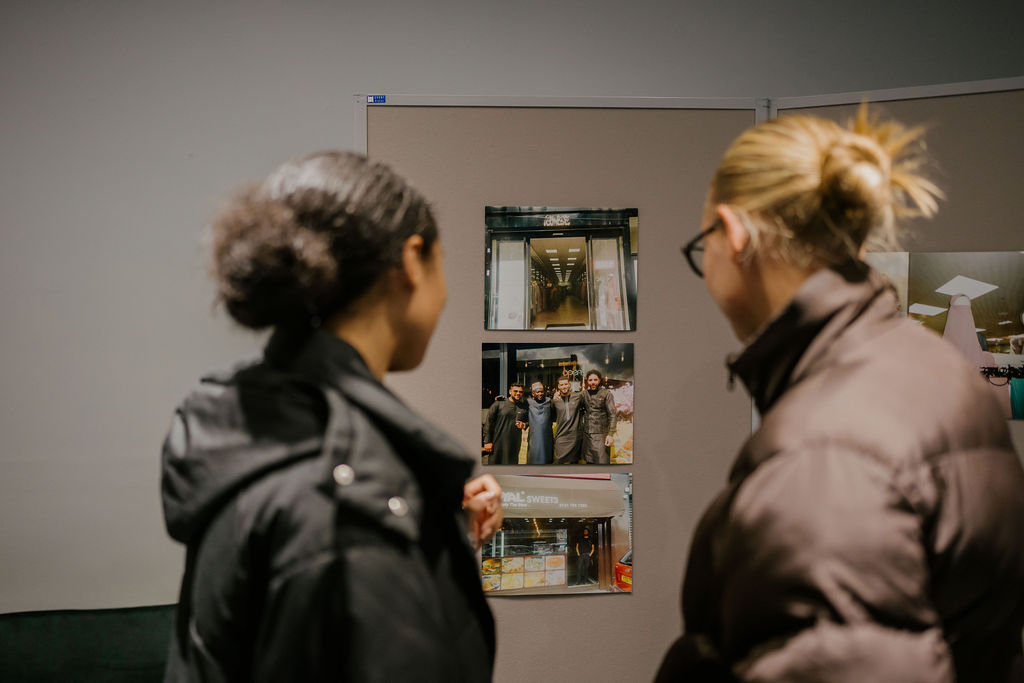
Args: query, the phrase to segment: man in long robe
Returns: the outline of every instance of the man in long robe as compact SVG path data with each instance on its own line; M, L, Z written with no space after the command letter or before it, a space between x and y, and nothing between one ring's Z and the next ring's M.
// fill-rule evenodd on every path
M521 413L521 421L529 427L528 438L527 464L536 465L551 464L553 460L553 432L552 427L555 417L554 405L551 398L545 395L545 386L540 382L536 382L531 385L531 396L526 399L524 408Z
M585 435L583 441L583 454L587 464L610 464L610 447L614 440L612 435L615 430L617 419L613 396L609 390L601 385L603 377L597 370L590 370L586 376L586 390L584 394L585 420Z
M554 436L554 464L576 464L582 456L582 439L584 420L583 392L571 392L571 383L568 377L561 377L557 383L557 390L552 400L555 410L556 418L556 424Z
M498 397L489 409L485 422L484 442L483 450L489 454L488 464L507 465L518 465L518 457L521 446L523 425L520 421L521 400L523 393L523 384L513 383L509 388L508 398Z

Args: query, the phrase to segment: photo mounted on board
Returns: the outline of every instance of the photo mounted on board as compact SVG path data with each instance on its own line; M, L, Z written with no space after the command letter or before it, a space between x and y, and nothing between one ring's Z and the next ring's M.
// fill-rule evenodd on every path
M485 210L485 330L582 330L623 331L636 329L638 209L565 208L514 206L499 207L487 206Z
M629 464L633 462L634 438L634 366L633 343L552 344L520 343L483 343L482 351L481 453L483 465L520 465Z
M1024 287L1024 252L955 252L950 253L911 253L909 259L908 311L911 318L953 344L987 380L1007 419L1024 419Z
M552 476L495 475L501 487L505 519L499 531L482 549L481 574L484 591L491 595L519 595L631 593L633 584L632 557L632 480L630 474L605 474Z

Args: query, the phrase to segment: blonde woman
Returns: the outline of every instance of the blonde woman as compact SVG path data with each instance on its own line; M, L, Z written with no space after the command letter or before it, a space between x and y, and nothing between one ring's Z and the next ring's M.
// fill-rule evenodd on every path
M728 148L712 181L699 234L683 251L745 348L729 362L729 373L744 382L761 414L761 424L736 457L726 487L709 506L693 538L681 599L686 631L667 652L658 681L708 680L869 682L1022 681L1021 630L1024 611L1024 475L1001 414L983 380L947 342L898 316L895 295L882 277L859 260L868 244L893 242L898 217L935 212L937 188L915 174L918 134L894 123L872 124L864 107L850 129L812 117L785 117L747 130Z

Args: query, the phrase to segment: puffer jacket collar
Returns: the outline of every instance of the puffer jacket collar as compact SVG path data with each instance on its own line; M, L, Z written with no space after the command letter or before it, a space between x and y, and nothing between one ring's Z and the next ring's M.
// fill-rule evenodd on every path
M843 349L855 346L863 340L863 334L872 334L870 322L897 317L897 299L891 285L885 277L860 262L818 270L803 284L787 307L771 320L738 356L726 363L731 375L739 377L751 395L759 412L765 416L784 393L810 375L829 358L841 357ZM731 476L739 476L744 459L740 457Z
M413 541L418 541L423 513L423 498L420 491L429 487L432 497L446 510L454 512L461 507L464 482L472 472L474 464L471 458L454 439L411 410L372 375L361 356L351 345L322 330L300 333L277 332L269 341L265 355L268 363L281 367L325 388L330 414L323 448L325 468L320 488L349 510L365 516ZM380 448L380 442L357 423L368 418L390 444L390 449Z

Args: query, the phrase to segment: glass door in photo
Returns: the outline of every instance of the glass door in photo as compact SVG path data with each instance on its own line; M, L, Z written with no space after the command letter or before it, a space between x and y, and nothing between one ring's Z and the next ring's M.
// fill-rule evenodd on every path
M529 239L531 262L529 289L528 329L591 329L586 239L579 237L542 237Z
M625 303L625 291L624 258L621 238L596 238L590 239L591 287L591 314L596 322L593 329L604 330L622 330L629 329L628 314Z
M489 299L490 305L488 329L526 329L527 302L528 292L526 239L495 239L491 240L490 283Z

